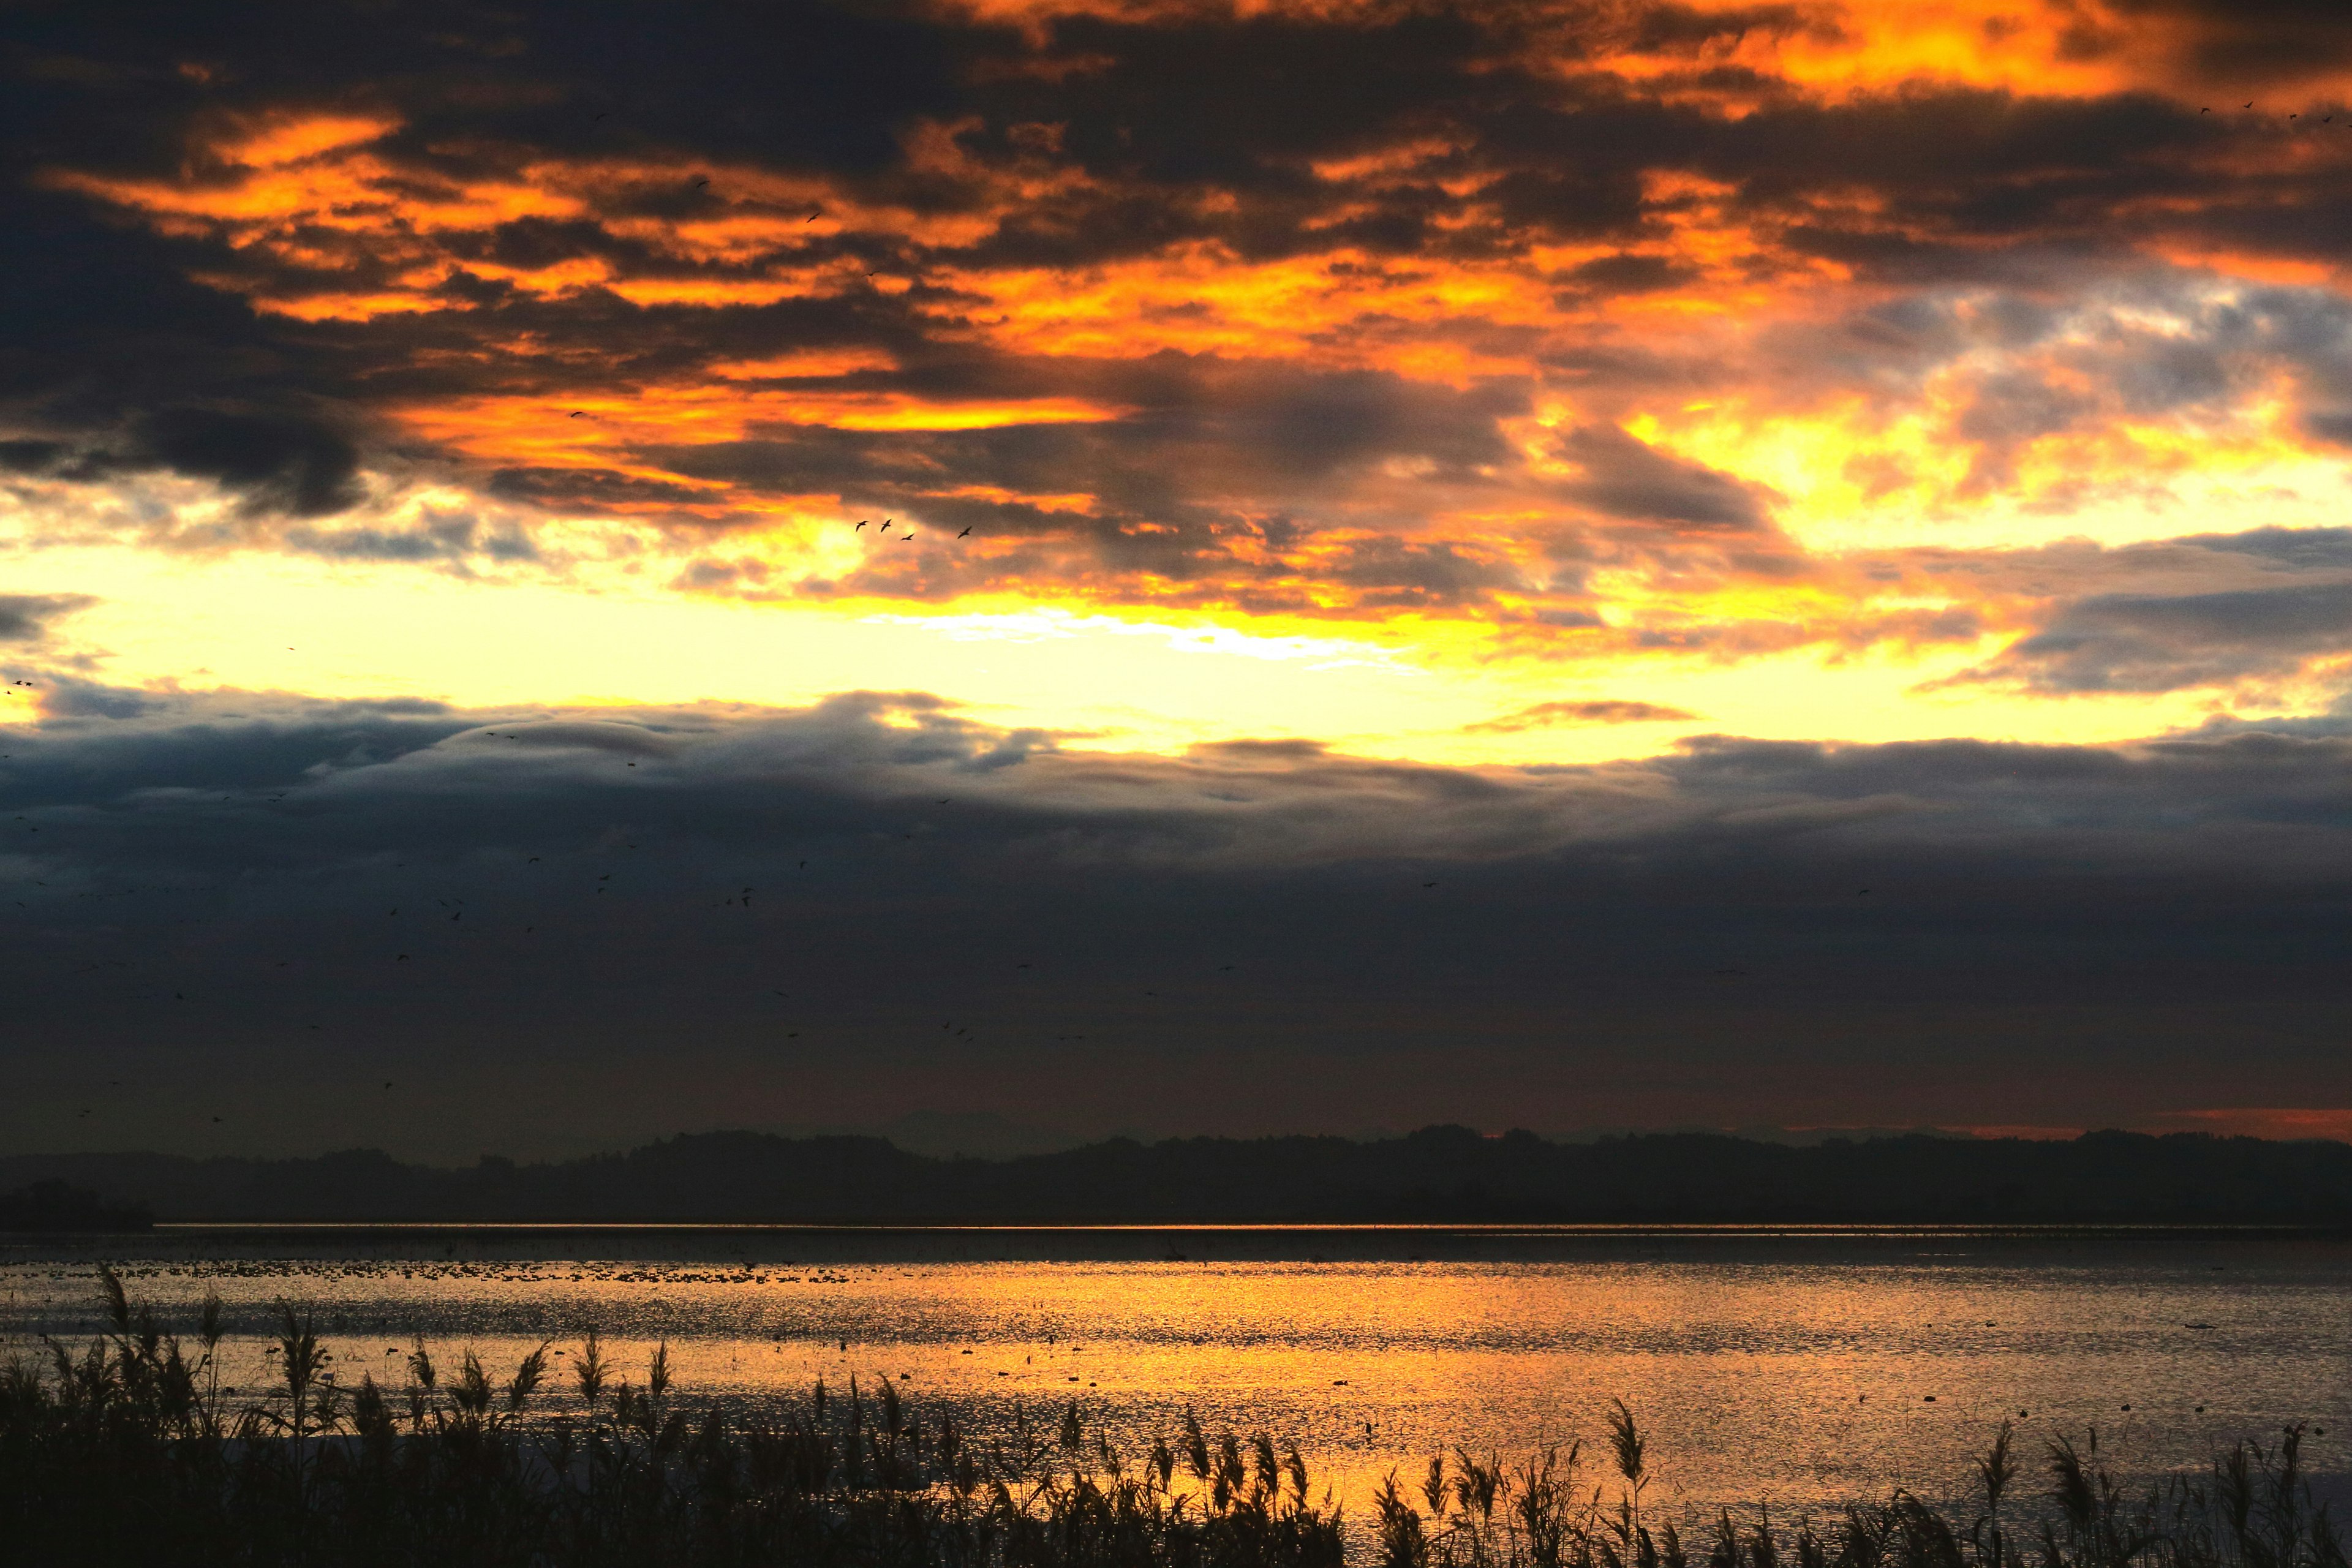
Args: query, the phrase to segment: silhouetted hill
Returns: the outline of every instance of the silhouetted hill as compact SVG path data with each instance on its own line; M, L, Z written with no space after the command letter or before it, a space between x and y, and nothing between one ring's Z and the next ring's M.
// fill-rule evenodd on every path
M491 1157L459 1171L405 1165L375 1150L291 1160L195 1159L142 1153L0 1158L0 1185L68 1181L111 1203L148 1206L161 1219L889 1222L994 1221L2296 1222L2352 1222L2352 1144L2097 1131L2068 1142L1901 1136L1798 1147L1706 1134L1641 1135L1561 1145L1522 1131L1489 1138L1458 1127L1433 1127L1400 1138L1361 1142L1326 1137L1111 1142L1005 1161L927 1158L867 1137L781 1138L741 1131L680 1136L620 1153L533 1165Z

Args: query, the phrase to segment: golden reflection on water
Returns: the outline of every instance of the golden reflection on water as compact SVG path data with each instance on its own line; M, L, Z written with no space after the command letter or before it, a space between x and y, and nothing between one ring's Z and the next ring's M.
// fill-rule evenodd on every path
M1651 1503L1697 1514L1733 1500L1802 1506L1905 1486L1947 1496L2004 1414L2032 1439L2097 1425L2104 1452L2137 1469L2195 1463L2241 1432L2302 1418L2327 1430L2308 1447L2320 1473L2344 1472L2352 1271L2339 1247L2261 1253L1977 1249L1944 1237L1890 1255L1486 1261L782 1262L781 1256L720 1261L684 1245L636 1261L276 1260L189 1257L126 1265L131 1289L186 1321L208 1284L230 1304L227 1380L251 1392L268 1379L261 1334L275 1300L309 1303L326 1331L342 1380L398 1384L414 1333L450 1356L469 1346L501 1373L546 1336L563 1351L593 1322L633 1377L665 1339L680 1391L754 1408L831 1386L893 1381L920 1406L948 1405L982 1433L1003 1431L1016 1405L1049 1424L1069 1400L1131 1456L1196 1408L1204 1423L1289 1438L1357 1517L1391 1467L1411 1479L1441 1446L1522 1456L1542 1443L1583 1440L1592 1468L1609 1400L1623 1397L1653 1436ZM53 1261L0 1264L0 1331L84 1333L95 1326L92 1266ZM571 1397L560 1358L552 1407Z

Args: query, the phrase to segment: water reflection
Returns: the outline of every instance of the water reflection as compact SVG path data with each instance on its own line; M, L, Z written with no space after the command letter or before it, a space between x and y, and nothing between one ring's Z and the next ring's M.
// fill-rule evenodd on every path
M208 1233L142 1240L123 1268L132 1289L186 1319L208 1286L229 1304L228 1382L254 1388L268 1378L260 1335L280 1297L314 1307L346 1381L397 1382L410 1337L476 1350L501 1371L551 1336L562 1352L592 1322L633 1376L665 1339L681 1390L751 1405L803 1398L814 1382L887 1381L987 1433L1003 1431L1016 1405L1050 1421L1068 1401L1132 1454L1195 1409L1204 1422L1292 1437L1356 1515L1391 1467L1412 1479L1440 1446L1522 1454L1543 1441L1599 1440L1611 1398L1623 1397L1653 1434L1651 1506L1694 1516L1728 1500L1801 1507L1901 1485L1940 1497L1960 1489L1967 1458L2006 1415L2031 1438L2097 1426L2103 1452L2140 1471L2194 1464L2238 1435L2309 1420L2309 1455L2325 1485L2343 1480L2352 1250L2331 1239L2113 1235L1459 1232L1287 1233L1260 1229L1184 1233L563 1232ZM94 1255L64 1248L0 1261L0 1332L16 1342L94 1329Z

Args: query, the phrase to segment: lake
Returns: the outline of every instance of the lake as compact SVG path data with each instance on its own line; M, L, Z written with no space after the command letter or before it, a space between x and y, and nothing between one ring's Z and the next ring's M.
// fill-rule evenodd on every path
M499 1377L544 1338L566 1351L593 1322L634 1380L665 1339L680 1394L750 1408L889 1379L920 1409L950 1407L982 1435L1005 1433L1016 1412L1050 1425L1069 1403L1131 1454L1196 1410L1203 1423L1292 1441L1360 1521L1371 1489L1392 1468L1410 1483L1442 1447L1523 1457L1540 1443L1582 1441L1595 1483L1611 1400L1623 1398L1650 1436L1651 1508L1697 1520L1720 1505L1764 1502L1795 1512L1899 1486L1949 1499L2004 1415L2018 1424L2029 1468L2016 1494L2039 1489L2042 1440L2096 1429L2100 1454L2134 1477L2196 1464L2242 1434L2273 1441L2283 1422L2309 1422L2306 1454L2323 1495L2344 1493L2352 1463L2352 1246L2337 1237L2244 1232L1480 1227L825 1230L703 1227L214 1228L0 1247L0 1354L96 1329L96 1265L110 1258L173 1326L188 1326L207 1287L228 1305L225 1380L252 1393L268 1381L265 1335L281 1298L314 1310L347 1386L366 1372L396 1385L414 1335L446 1362L470 1346ZM551 1405L571 1402L566 1359L556 1359Z

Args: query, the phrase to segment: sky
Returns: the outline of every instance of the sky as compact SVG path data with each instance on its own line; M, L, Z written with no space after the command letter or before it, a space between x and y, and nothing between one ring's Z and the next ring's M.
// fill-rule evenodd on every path
M0 51L0 1148L296 1153L366 1143L431 1160L572 1152L711 1126L808 1129L979 1112L1091 1136L1471 1126L2197 1130L2352 1135L2352 19L2319 0L1813 0L1758 4L955 0L728 6L383 4L14 6Z

